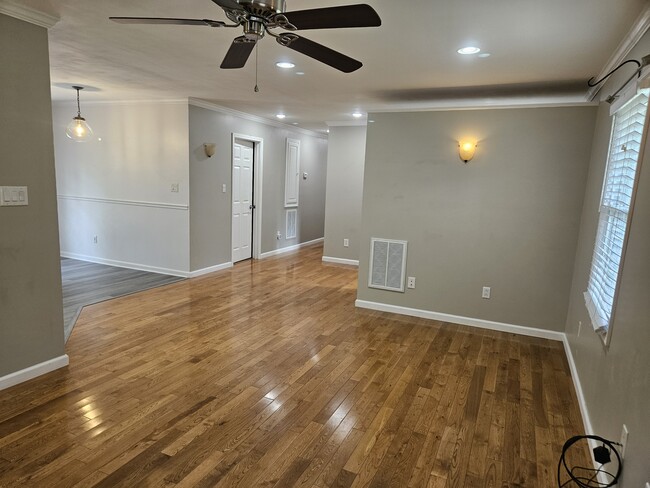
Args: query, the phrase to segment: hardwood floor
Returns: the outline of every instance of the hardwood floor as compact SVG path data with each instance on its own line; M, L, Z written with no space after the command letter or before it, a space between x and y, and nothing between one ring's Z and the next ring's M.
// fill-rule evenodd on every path
M110 266L61 257L62 290L63 294L64 332L66 343L70 335L78 317L83 307L95 303L182 280L183 278L174 276Z
M557 462L565 439L582 432L582 421L561 343L354 308L357 269L320 263L322 247L314 246L288 256L235 265L233 269L85 307L67 345L70 367L0 392L0 486L5 487L291 487L554 487ZM578 452L574 461L587 463L586 453Z

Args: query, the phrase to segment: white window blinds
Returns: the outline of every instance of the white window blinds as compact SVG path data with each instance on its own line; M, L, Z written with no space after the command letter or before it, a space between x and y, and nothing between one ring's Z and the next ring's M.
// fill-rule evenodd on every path
M599 211L599 221L588 286L584 295L588 311L596 331L605 334L608 330L615 301L615 296L623 254L629 213L631 207L636 178L637 166L644 128L648 97L646 93L641 93L636 96L616 114L610 144L610 149Z

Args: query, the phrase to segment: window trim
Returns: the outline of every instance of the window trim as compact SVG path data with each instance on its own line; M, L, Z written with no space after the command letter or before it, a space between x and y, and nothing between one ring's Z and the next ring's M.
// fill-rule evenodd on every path
M650 93L644 90L649 99L644 119L643 132L641 138L630 202L629 210L627 215L626 226L621 251L621 257L616 280L616 285L614 291L612 307L609 322L605 330L598 333L599 324L595 324L590 304L593 303L588 287L592 267L593 257L597 244L596 240L598 236L596 230L596 235L593 240L594 244L592 254L592 260L589 266L589 274L587 278L587 289L583 295L585 299L585 305L590 320L595 331L600 338L605 349L608 350L611 343L611 339L616 320L617 307L623 272L635 206L637 191L644 158L650 120ZM598 203L597 222L597 230L601 212L600 208L607 181L607 175L610 163L611 147L615 126L615 120L613 117L611 127L610 142L608 146L607 159L603 176L603 181L600 198Z

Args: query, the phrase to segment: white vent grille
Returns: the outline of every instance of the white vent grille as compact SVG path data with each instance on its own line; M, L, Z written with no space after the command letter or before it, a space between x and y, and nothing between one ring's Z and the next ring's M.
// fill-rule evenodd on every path
M376 238L371 238L371 252L370 261L369 280L368 287L404 292L404 280L406 264L407 245L406 241L393 240Z
M296 238L297 234L297 209L286 210L286 230L285 234L287 239Z

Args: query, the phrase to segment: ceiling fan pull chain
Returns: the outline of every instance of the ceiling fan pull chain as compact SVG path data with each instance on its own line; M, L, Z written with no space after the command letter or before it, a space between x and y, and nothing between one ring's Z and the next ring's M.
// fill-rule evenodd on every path
M256 42L255 49L256 53L255 66L255 83L254 92L257 93L259 92L258 81L258 45Z

